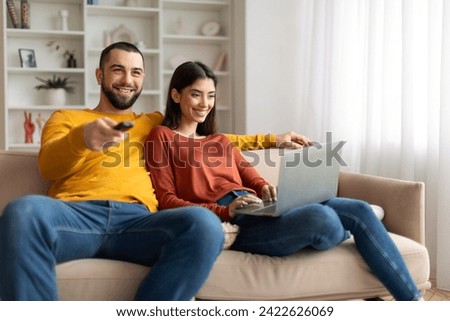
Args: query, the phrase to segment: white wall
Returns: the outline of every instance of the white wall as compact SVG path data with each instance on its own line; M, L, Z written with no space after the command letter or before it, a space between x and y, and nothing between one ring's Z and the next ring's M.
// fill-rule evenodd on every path
M298 76L295 71L297 62L296 54L301 48L298 40L298 0L245 0L244 16L245 32L243 57L245 61L243 65L244 83L238 88L245 88L244 100L245 108L236 105L236 132L255 133L262 133L269 132L281 133L292 129L302 134L302 126L295 121L297 109L301 99L294 85Z

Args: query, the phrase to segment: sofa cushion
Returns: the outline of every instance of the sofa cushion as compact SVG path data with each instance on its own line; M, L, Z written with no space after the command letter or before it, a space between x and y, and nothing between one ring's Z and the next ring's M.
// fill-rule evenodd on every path
M149 267L127 262L107 259L80 259L56 265L59 295L61 300L83 300L87 301L102 300L134 300L135 295L140 284L143 279L149 271Z
M217 260L206 283L197 295L197 299L210 300L289 300L300 299L305 300L355 298L390 294L373 275L357 251L352 238L335 248L325 251L305 249L289 257L272 257L233 251L223 251ZM85 259L64 263L56 267L61 300L132 300L141 281L150 268L126 262L98 259ZM428 253L425 247L404 237L392 234L391 235L411 270L414 279L420 288L428 288L429 265L422 262L428 262Z
M371 296L377 292L381 295L389 294L379 281L371 272L357 251L352 237L336 248L324 251L319 251L312 249L304 249L293 255L286 257L271 257L232 251L224 251L219 257L206 283L197 295L198 299L219 300L291 300L296 299L309 300L338 299L351 297L360 298ZM396 235L390 234L410 269L415 282L421 287L426 286L429 274L429 266L423 263L428 261L428 253L425 247L409 239Z

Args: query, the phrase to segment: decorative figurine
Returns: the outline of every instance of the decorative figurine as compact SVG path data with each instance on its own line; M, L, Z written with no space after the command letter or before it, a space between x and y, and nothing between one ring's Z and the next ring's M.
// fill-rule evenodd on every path
M104 33L104 44L103 42L104 47L105 47L109 46L112 42L111 35L110 31L105 30Z
M38 115L35 120L36 120L37 126L38 126L39 142L37 143L40 143L40 138L42 134L43 125L44 125L46 120L42 118L41 113L38 113Z
M184 26L182 17L180 15L177 19L175 26L175 30L174 30L176 35L180 35L183 34L184 30Z
M28 113L26 111L24 112L25 118L24 124L25 134L25 143L28 144L32 144L33 142L33 136L35 129L35 125L32 121L32 117L31 113L32 112Z

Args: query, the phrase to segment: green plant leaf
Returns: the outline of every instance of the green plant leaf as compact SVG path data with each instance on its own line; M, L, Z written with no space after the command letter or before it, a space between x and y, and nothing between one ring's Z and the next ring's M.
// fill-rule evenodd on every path
M76 82L69 79L71 78L67 77L63 77L57 76L54 74L52 78L48 79L46 79L39 77L35 77L36 79L42 83L42 84L35 86L36 90L56 88L60 88L64 89L67 93L73 93L74 91L74 86L70 85L75 83Z

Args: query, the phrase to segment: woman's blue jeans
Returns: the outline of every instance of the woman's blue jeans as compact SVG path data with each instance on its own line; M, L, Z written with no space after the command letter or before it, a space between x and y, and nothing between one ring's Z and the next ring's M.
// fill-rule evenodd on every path
M202 286L222 248L224 238L220 220L210 211L201 207L185 207L151 213L141 204L106 201L66 202L43 196L26 196L9 203L0 219L0 299L5 300L58 300L55 270L55 264L71 260L86 258L106 258L131 262L153 267L140 286L136 296L136 300L190 300Z
M334 198L321 204L314 204L296 208L278 218L244 215L238 215L231 222L240 226L240 232L231 249L241 251L274 256L284 256L292 254L301 249L308 246L321 250L333 248L349 237L349 232L353 235L356 246L359 252L372 271L397 300L417 300L421 298L421 294L412 279L408 269L400 253L381 222L377 218L369 204L360 200L341 198ZM223 205L228 204L242 193L238 191L227 195L217 203Z

